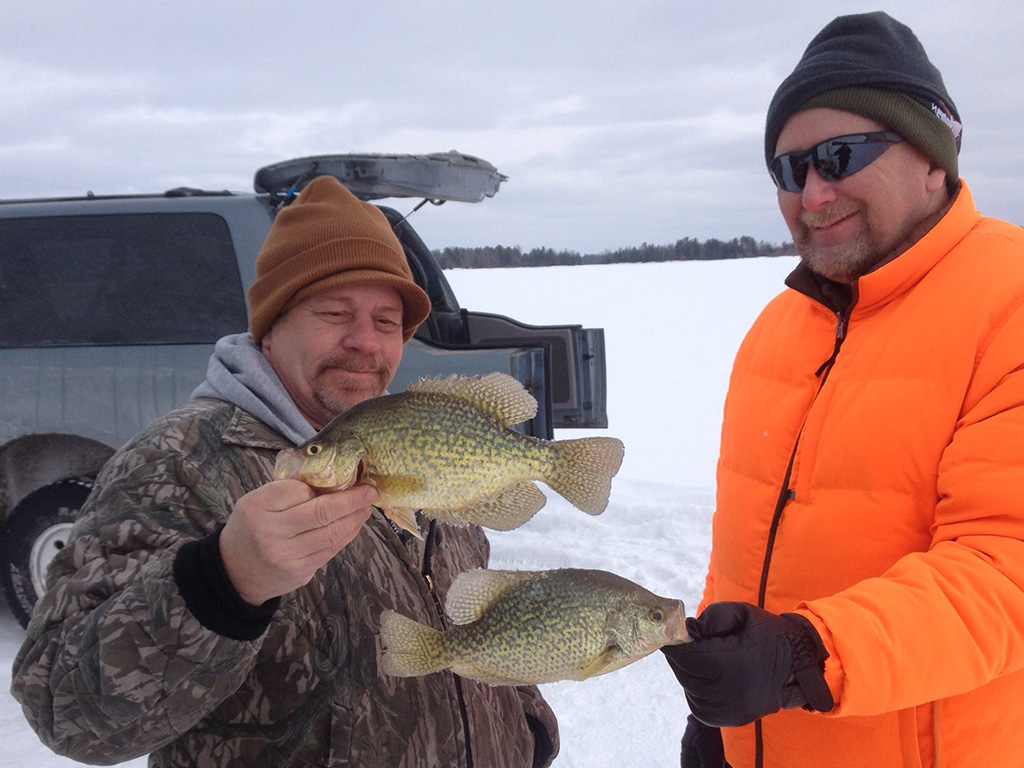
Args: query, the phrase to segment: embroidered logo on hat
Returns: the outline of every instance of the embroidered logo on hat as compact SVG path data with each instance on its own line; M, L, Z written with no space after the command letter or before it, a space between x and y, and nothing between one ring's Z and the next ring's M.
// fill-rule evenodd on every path
M951 110L945 104L937 103L933 101L930 106L932 111L952 132L959 148L962 131L962 125L954 116Z

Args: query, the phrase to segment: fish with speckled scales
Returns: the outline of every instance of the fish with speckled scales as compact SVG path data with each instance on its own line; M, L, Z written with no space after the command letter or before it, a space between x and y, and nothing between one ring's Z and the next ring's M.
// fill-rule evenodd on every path
M275 462L274 478L296 478L323 490L341 490L361 481L378 489L377 505L395 524L421 537L416 513L447 523L476 524L495 530L511 530L524 524L546 504L546 497L533 481L544 482L576 507L595 516L607 507L612 478L620 467L624 450L620 440L608 436L556 441L527 436L510 428L535 416L538 403L515 378L498 372L479 377L454 376L422 380L409 386L405 392L366 400L341 414L306 443L280 452Z
M448 593L444 610L455 626L445 632L419 623L390 609L381 613L382 671L387 675L409 677L450 669L458 675L497 685L539 684L567 680L583 680L622 668L665 646L689 642L682 601L661 597L624 578L605 571L581 569L560 569L545 571L503 571L478 569L459 574Z

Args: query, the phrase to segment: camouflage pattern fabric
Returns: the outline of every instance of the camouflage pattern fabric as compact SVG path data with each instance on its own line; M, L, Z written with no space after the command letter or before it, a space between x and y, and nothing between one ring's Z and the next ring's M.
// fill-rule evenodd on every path
M151 753L150 766L366 766L520 768L534 765L535 732L547 766L559 749L555 718L535 687L491 687L444 672L416 678L392 678L380 674L379 615L388 607L442 630L444 624L422 572L423 541L403 541L377 511L357 537L304 587L284 596L267 632L253 642L233 640L203 627L185 605L171 573L176 553L184 543L207 536L226 520L238 497L270 480L275 453L288 445L282 437L235 405L203 398L170 413L119 451L102 471L69 545L57 555L48 576L48 591L40 601L14 665L12 691L41 740L57 753L90 763L112 763ZM455 576L464 570L486 566L489 546L480 528L438 525L432 564L433 583L440 603Z

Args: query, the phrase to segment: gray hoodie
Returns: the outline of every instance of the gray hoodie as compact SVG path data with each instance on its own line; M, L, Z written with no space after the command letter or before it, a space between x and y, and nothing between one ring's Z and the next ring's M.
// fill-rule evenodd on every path
M208 365L207 378L192 393L191 398L214 398L233 403L297 444L303 443L317 432L300 412L281 381L249 333L226 336L218 340Z

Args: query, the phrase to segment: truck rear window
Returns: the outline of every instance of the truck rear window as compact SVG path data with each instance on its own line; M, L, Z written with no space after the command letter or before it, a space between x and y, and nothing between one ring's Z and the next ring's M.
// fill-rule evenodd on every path
M227 224L219 215L205 213L169 213L19 218L0 220L0 347L13 347L150 344L159 343L209 343L226 334L244 331L247 324L243 290Z

